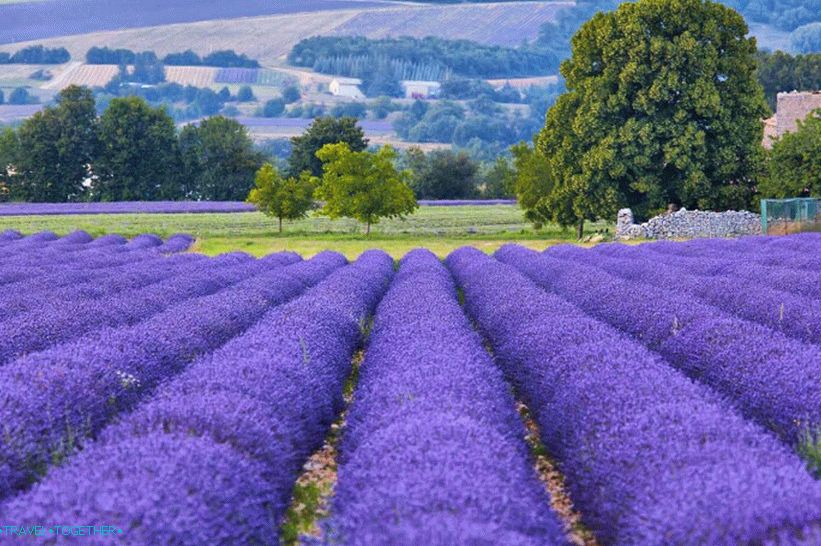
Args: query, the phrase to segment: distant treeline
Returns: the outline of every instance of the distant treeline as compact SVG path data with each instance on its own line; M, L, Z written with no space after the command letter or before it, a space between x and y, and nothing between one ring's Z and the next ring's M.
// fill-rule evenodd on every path
M312 68L318 72L331 73L353 77L361 77L372 67L388 61L395 66L405 66L410 71L425 70L439 76L449 73L465 77L484 78L527 76L549 74L556 71L559 59L551 53L540 49L527 47L515 48L486 45L466 40L448 40L434 37L418 38L409 37L376 39L360 37L312 37L301 41L291 50L288 59L292 65Z
M778 51L774 53L759 51L757 57L758 66L757 71L757 78L763 88L770 107L775 111L777 93L783 91L811 91L821 89L821 53L817 53L802 55L791 55Z
M183 52L171 53L161 59L161 64L176 66L206 66L226 68L260 68L259 62L233 50L223 50L215 51L203 57L189 49ZM124 48L115 49L95 46L88 50L85 61L89 64L103 64L134 65L141 55L151 54L158 58L153 51L137 52Z
M148 200L244 200L253 184L255 173L266 159L255 147L245 128L236 121L219 116L207 118L178 130L165 108L153 108L140 97L113 98L99 116L91 89L70 85L59 94L56 105L47 107L26 120L16 129L0 130L0 200L44 202Z
M61 64L69 61L71 57L67 49L62 47L58 48L46 48L41 45L34 45L22 49L13 54L5 52L0 52L0 64Z

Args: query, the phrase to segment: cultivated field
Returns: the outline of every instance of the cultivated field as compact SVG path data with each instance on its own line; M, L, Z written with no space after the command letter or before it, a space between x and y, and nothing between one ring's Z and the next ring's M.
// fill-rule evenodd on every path
M88 30L57 38L30 41L52 47L65 46L75 59L84 59L85 52L92 46L124 47L136 50L153 50L162 55L191 48L201 54L221 49L233 49L258 60L265 66L281 65L294 44L306 37L318 35L348 34L363 34L370 37L380 37L390 35L439 36L445 38L469 38L485 43L519 45L525 40L535 39L542 23L553 20L559 9L573 3L561 2L517 2L463 5L433 6L407 3L393 8L390 3L377 4L381 7L369 7L369 3L339 2L339 6L348 8L331 11L315 9L308 13L296 13L237 19L223 19L177 24L153 23L142 28L93 32ZM29 44L23 43L13 47L22 47Z
M130 544L183 545L293 543L305 532L319 543L397 545L476 543L536 545L594 544L818 544L821 539L821 489L809 465L820 456L807 439L821 426L821 313L808 303L821 299L821 234L637 245L558 246L541 253L510 244L490 256L470 247L456 250L443 262L425 249L410 251L398 264L381 250L366 251L353 262L331 251L307 259L284 251L259 259L237 252L210 258L188 253L189 237L103 236L0 233L0 423L0 517L14 525L91 523ZM68 528L46 527L42 543L53 544Z
M199 0L195 2L170 2L163 0L84 0L80 3L75 0L37 0L30 2L0 2L0 43L17 42L108 30L145 27L198 21L239 18L256 16L384 6L393 2L379 0L279 0L272 2L264 0L237 0L230 2L218 0Z
M512 205L488 206L422 207L404 220L385 220L373 226L370 238L362 236L362 226L355 221L343 219L337 220L316 216L303 220L285 223L285 232L281 237L277 232L277 221L259 213L185 214L110 214L75 216L0 216L0 230L17 229L27 233L49 230L64 235L80 228L96 236L115 233L131 237L148 232L167 237L179 232L190 233L196 237L196 250L212 255L239 249L258 256L277 251L290 250L309 256L326 249L338 251L353 258L366 249L380 247L397 257L418 246L427 246L442 256L466 243L491 252L512 238L529 247L542 249L549 245L571 240L575 235L556 226L546 226L537 233L526 223L519 208ZM588 225L588 233L608 229L606 224Z

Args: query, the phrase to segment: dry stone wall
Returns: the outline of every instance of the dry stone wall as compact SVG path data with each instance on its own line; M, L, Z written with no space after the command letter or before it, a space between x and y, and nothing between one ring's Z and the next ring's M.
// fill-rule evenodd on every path
M717 212L680 209L675 212L657 216L642 224L635 224L631 209L621 209L618 214L616 230L616 239L624 240L641 238L654 239L701 238L714 237L729 237L761 234L761 219L759 214L746 211L735 211Z

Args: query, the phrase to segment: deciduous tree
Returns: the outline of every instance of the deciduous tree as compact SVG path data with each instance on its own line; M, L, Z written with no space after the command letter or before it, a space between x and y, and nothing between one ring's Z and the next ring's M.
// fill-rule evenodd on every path
M184 168L183 182L185 195L180 195L175 198L189 198L220 201L239 200L246 198L254 182L255 174L263 162L262 154L256 151L245 127L235 120L219 116L203 119L198 125L188 125L180 132L179 145L182 156Z
M298 177L283 177L271 163L265 163L256 174L255 185L248 197L247 201L257 206L260 211L269 216L278 218L278 229L281 234L283 220L293 220L304 218L314 205L313 194L320 180L305 171Z
M821 197L821 110L816 110L803 121L798 123L798 128L795 132L787 133L774 142L770 155L769 168L769 176L760 184L759 189L765 197L783 198L796 197Z
M337 119L330 117L316 118L303 135L291 139L292 143L292 152L289 161L289 176L298 176L302 171L309 170L313 176L322 177L322 161L317 157L317 153L325 144L346 143L351 151L358 152L366 149L368 142L364 137L364 132L357 124L357 120L349 117L344 117Z
M374 153L366 151L354 151L345 142L334 144L327 144L316 154L323 163L324 171L322 182L316 193L317 198L326 202L320 213L332 218L347 217L354 218L366 224L366 234L370 234L370 226L383 218L402 217L413 212L417 206L416 200L409 185L410 171L398 171L394 165L397 153L389 146L384 146Z
M142 99L137 97L113 98L100 119L100 137L101 151L94 170L98 178L94 184L94 198L105 201L136 200L152 200L176 198L180 193L181 161L174 122L163 108L152 108Z
M754 176L761 157L762 119L768 112L762 91L755 77L755 39L747 38L748 28L743 18L730 8L704 0L643 0L622 4L615 12L597 14L572 37L572 57L560 67L568 90L549 111L546 124L539 137L538 150L547 159L552 188L545 198L554 220L581 229L585 219L613 216L618 206L630 205L640 218L664 209L669 203L700 209L744 208L750 205L755 186Z

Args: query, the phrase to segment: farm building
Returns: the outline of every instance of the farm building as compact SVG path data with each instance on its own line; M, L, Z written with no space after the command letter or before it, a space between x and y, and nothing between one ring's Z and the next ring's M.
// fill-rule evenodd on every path
M359 99L363 99L364 95L360 89L359 85L363 82L359 79L353 78L334 78L329 85L329 92L335 96L345 97Z
M441 88L441 83L434 81L407 80L402 82L402 86L404 90L406 98L423 99L437 96Z
M821 90L806 92L786 92L778 93L776 113L773 117L764 121L765 126L764 147L769 148L772 144L772 140L796 129L798 120L804 120L811 111L821 108Z

